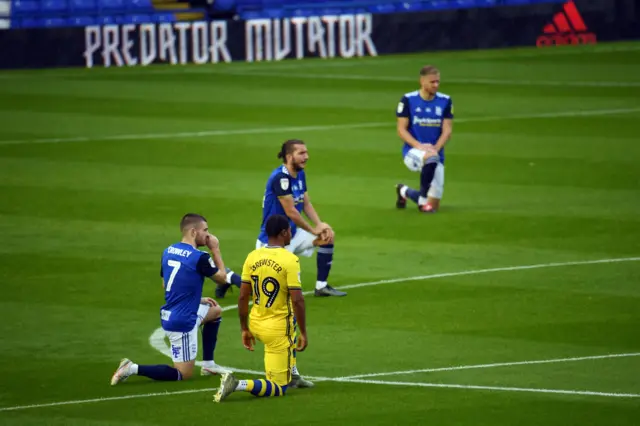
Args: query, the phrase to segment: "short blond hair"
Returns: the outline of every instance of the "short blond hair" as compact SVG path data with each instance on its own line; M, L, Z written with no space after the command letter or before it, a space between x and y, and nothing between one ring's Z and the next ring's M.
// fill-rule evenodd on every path
M440 72L438 68L432 65L427 65L423 67L422 67L420 71L420 76L424 76L431 75L440 74Z

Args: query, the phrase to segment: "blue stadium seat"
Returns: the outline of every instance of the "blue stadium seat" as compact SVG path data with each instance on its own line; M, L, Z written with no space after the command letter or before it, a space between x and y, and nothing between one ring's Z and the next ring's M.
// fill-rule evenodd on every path
M262 15L267 18L274 19L278 19L283 17L284 16L283 11L282 9L276 8L268 8L263 10Z
M149 15L137 14L123 15L121 22L120 20L120 23L129 24L138 24L149 23L153 22L150 16Z
M73 26L86 26L95 25L96 21L94 17L88 16L77 16L69 18L69 24Z
M68 10L68 4L66 0L44 0L41 4L41 9L44 13L53 14L60 14Z
M383 3L381 4L373 4L368 7L368 10L372 13L392 13L396 11L394 4L390 3Z
M244 20L259 19L263 18L264 16L261 11L250 10L246 10L246 11L240 13L240 17Z
M169 22L173 22L176 20L174 15L171 13L157 13L151 16L155 23L156 22L160 23Z
M25 18L18 21L18 27L23 28L34 28L41 27L43 23L40 19L30 18Z
M99 6L104 9L113 10L120 10L124 9L124 0L99 0Z
M401 12L420 11L425 9L424 5L419 1L406 1L397 4L397 9L400 13Z
M112 25L117 23L117 19L113 16L105 15L100 15L96 17L96 24L99 25Z
M73 14L77 12L83 13L91 11L94 11L98 9L97 7L96 0L70 0L70 6Z
M21 15L32 14L39 11L40 7L40 2L32 0L15 0L13 6L13 12L17 15Z
M153 4L152 4L150 0L127 0L126 3L127 8L131 9L142 10L150 10L148 11L154 10Z
M47 18L43 19L42 24L45 27L63 27L70 26L68 21L64 18L56 17L50 17L52 18Z
M301 9L296 9L292 10L291 15L291 16L298 17L307 17L315 15L314 10L310 9L299 8Z

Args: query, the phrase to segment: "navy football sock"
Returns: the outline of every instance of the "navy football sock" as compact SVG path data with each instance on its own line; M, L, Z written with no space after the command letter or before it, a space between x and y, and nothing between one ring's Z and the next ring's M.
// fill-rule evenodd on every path
M317 260L317 281L322 282L326 282L328 278L332 263L334 248L334 244L326 244L318 247Z
M217 341L218 333L222 318L217 318L215 321L205 323L202 328L203 361L214 361L214 353Z
M428 163L424 165L421 171L420 181L421 183L419 196L426 198L429 189L434 176L437 165L436 161L431 163Z
M239 288L240 288L241 284L241 276L237 274L234 272L230 272L230 277L228 273L227 278L227 282L236 286Z
M178 370L170 366L166 365L138 365L138 375L147 377L154 380L161 381L177 381L182 380L182 376Z
M406 194L407 198L411 199L413 201L417 204L419 199L420 193L420 192L414 189L407 187Z

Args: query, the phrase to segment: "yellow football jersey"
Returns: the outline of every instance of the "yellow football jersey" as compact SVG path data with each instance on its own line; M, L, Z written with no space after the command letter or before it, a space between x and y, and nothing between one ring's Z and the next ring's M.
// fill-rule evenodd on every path
M293 308L289 292L290 289L301 289L300 266L298 257L284 248L268 246L252 251L248 256L244 264L242 274L242 281L250 283L252 287L253 303L250 314L251 324L261 328L271 330L275 333L282 331L290 335L293 331Z

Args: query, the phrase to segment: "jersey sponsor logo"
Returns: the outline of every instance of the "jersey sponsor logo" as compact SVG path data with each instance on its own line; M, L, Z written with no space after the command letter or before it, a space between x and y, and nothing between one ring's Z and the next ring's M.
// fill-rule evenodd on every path
M441 119L423 118L415 117L414 115L412 124L414 125L418 125L424 127L437 127L441 125L442 124L442 120Z
M554 15L551 22L544 26L543 30L543 34L539 36L536 42L537 47L541 47L557 45L597 44L596 35L589 31L573 0L570 0L563 5L563 10Z
M288 190L289 186L289 179L287 178L282 178L281 177L280 182L281 189L285 191Z

